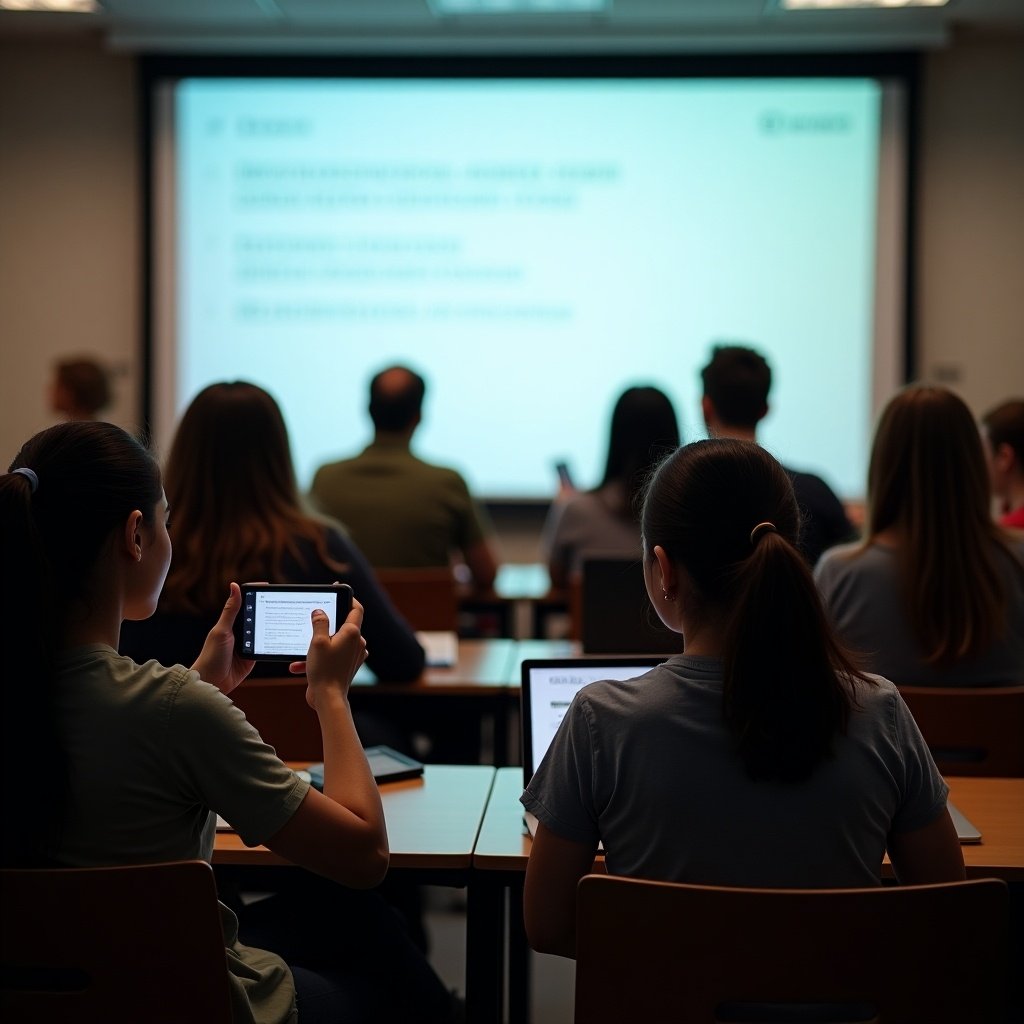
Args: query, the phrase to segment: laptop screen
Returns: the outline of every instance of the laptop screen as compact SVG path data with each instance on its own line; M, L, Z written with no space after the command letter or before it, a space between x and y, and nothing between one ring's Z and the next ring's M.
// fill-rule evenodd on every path
M633 656L618 658L569 658L522 661L521 700L523 744L524 785L528 784L535 769L545 754L568 707L576 693L584 686L595 681L609 679L629 679L643 674L664 661L664 657Z

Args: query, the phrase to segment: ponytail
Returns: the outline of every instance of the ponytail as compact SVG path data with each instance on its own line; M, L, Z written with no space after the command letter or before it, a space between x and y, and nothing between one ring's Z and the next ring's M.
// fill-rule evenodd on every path
M723 624L723 715L750 778L794 782L806 779L830 753L834 737L845 731L851 709L855 706L854 679L860 675L834 636L810 572L796 546L801 521L789 477L775 459L753 442L719 439L687 444L664 461L651 478L644 503L643 532L647 558L656 544L689 573L704 613L719 616Z
M42 431L25 444L0 480L0 683L3 695L3 754L4 802L10 828L4 829L3 864L36 864L56 843L68 796L67 761L54 711L56 659L76 613L92 597L98 558L112 531L136 508L150 518L161 495L160 473L155 460L141 444L119 428L105 423L73 422ZM32 786L24 781L31 770Z

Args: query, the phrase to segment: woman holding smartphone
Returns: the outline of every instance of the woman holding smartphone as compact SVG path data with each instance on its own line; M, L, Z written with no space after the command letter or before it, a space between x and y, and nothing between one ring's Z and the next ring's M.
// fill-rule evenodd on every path
M636 680L592 683L578 693L521 801L540 821L529 862L525 892L526 927L532 946L541 951L574 956L576 884L591 868L599 842L603 842L608 872L632 877L730 886L831 887L878 885L886 851L903 883L955 880L965 876L958 840L946 808L947 789L907 708L890 681L861 674L833 637L808 568L796 546L800 516L789 478L777 461L754 442L721 439L697 442L679 449L660 464L647 487L642 514L642 545L647 593L665 625L685 636L685 650Z
M237 584L225 588L226 601L192 668L135 663L117 652L122 621L144 619L154 612L171 559L167 503L154 457L131 436L111 424L77 422L50 428L27 441L0 482L4 613L2 634L4 799L10 822L3 839L4 865L84 867L211 857L217 813L231 822L248 845L265 844L284 857L353 890L376 886L388 867L388 845L380 799L354 727L347 697L352 677L366 655L358 603L332 638L322 612L312 615L313 638L305 665L308 701L320 720L325 756L325 791L320 794L281 763L227 696L253 667L235 655L232 625L241 601ZM448 995L400 930L377 926L375 949L356 920L349 920L337 948L291 950L290 960L240 941L238 920L222 906L227 967L236 1021L277 1022L380 1019L382 1005L409 1020L447 1020ZM326 909L295 906L284 908L294 932ZM388 983L374 964L384 959L392 975L397 957L404 984Z

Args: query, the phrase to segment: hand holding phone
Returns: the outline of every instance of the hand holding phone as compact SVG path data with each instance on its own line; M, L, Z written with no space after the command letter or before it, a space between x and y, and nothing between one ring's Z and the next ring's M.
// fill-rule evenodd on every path
M240 657L254 660L292 662L305 660L314 634L311 615L314 609L321 609L326 616L327 635L333 635L345 621L353 605L353 590L346 584L284 584L246 583L241 586L242 608L235 620L235 648Z
M366 643L360 632L364 609L358 601L353 601L351 609L339 629L332 636L328 631L327 616L317 609L311 615L313 636L309 648L304 667L307 680L306 701L315 711L320 711L320 700L337 692L342 696L346 695L356 672L366 658Z

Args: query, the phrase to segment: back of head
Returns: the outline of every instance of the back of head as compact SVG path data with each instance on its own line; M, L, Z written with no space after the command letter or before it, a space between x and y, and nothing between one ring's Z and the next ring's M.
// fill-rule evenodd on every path
M68 422L38 433L23 446L0 481L0 548L3 598L2 653L4 777L14 785L4 790L8 809L19 827L6 830L5 859L18 859L32 850L32 835L44 836L47 825L58 819L52 808L60 803L66 786L61 751L54 732L51 699L56 655L76 617L85 613L104 581L100 568L102 557L114 534L136 509L151 523L162 493L159 469L153 456L132 436L108 423ZM26 764L34 764L35 785L25 788L22 775ZM48 810L38 821L33 803ZM17 790L29 792L24 808Z
M369 411L375 429L380 432L391 433L404 432L413 428L419 420L425 391L425 381L420 375L403 366L392 366L376 374L371 381Z
M61 360L56 366L55 381L57 389L55 399L60 411L74 418L89 419L108 406L111 400L110 387L107 373L95 360L83 358Z
M991 517L988 476L979 430L967 404L946 388L914 384L897 393L883 410L873 441L868 474L868 541L887 530L895 530L899 538L898 552L908 619L929 664L941 667L986 649L1005 618L1005 598L997 561L1001 538Z
M166 487L170 510L170 529L175 551L161 607L178 611L206 612L221 605L231 580L262 578L287 547L292 531L310 528L301 509L285 423L278 404L268 392L250 383L238 381L212 384L198 394L182 416L173 442L166 467Z
M611 419L608 453L602 487L615 482L623 485L627 502L625 513L632 514L635 507L635 498L644 483L650 467L661 459L666 453L678 447L680 440L677 419L670 400L660 389L645 386L629 388L617 400Z
M1011 399L993 408L981 418L991 447L995 450L1004 445L1008 446L1013 452L1019 473L1024 474L1024 399Z
M704 394L709 399L722 423L751 430L767 414L767 402L772 380L771 370L766 360L752 348L736 345L718 345L713 348L711 360L701 372Z
M851 679L857 673L835 639L808 568L797 548L799 511L789 478L777 461L754 442L727 439L692 442L668 457L652 475L644 501L642 522L645 557L650 559L656 544L664 548L671 561L685 571L694 588L692 619L717 622L723 631L724 712L750 776L795 781L805 778L828 753L835 735L844 728L852 702Z

